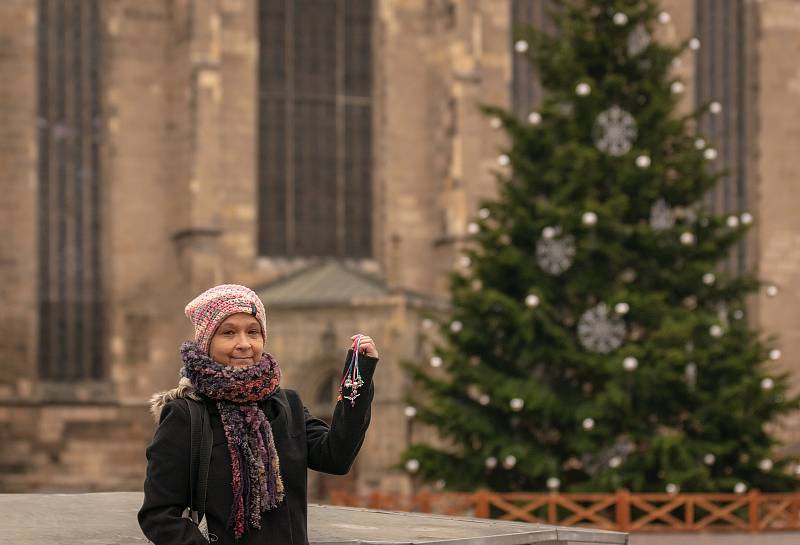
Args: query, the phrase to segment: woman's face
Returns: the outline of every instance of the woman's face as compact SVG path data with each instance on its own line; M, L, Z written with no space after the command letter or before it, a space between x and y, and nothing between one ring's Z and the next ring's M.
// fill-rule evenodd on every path
M244 313L237 313L226 318L218 328L211 340L209 351L211 358L219 364L234 367L246 367L257 363L261 358L264 347L260 324L254 316Z

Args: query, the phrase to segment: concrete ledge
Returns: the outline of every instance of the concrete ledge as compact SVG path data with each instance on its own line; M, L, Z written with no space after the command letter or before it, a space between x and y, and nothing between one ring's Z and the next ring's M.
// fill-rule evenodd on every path
M585 543L624 545L628 544L628 536L624 533L460 517L452 517L317 505L309 505L309 540L311 545L407 545L436 543L442 545L512 545ZM82 494L0 494L0 535L5 543L17 545L139 545L147 543L138 526L136 514L142 502L142 493L118 492Z

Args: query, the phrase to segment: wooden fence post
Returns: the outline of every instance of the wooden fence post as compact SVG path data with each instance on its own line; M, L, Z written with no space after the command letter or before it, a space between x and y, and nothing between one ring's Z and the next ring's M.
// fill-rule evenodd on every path
M547 509L547 520L549 524L556 525L558 524L557 508L558 502L557 503L559 493L555 491L551 491L548 496Z
M616 518L617 530L622 531L628 531L630 524L630 492L624 488L617 491L616 506Z
M490 514L489 496L489 492L486 490L480 490L474 494L475 508L475 516L479 518L489 518Z
M760 492L757 490L751 490L749 494L749 528L752 533L758 531L760 524L759 510L760 496Z

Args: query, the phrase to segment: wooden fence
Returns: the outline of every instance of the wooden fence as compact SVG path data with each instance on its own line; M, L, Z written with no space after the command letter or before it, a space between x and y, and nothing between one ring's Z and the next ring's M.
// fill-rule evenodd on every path
M584 526L629 532L752 532L800 530L800 493L784 494L764 494L754 490L744 494L711 493L701 494L632 493L623 490L613 493L496 493L483 490L472 493L436 493L422 492L412 497L402 497L375 492L361 498L345 492L332 492L329 499L335 505L479 517L567 526Z

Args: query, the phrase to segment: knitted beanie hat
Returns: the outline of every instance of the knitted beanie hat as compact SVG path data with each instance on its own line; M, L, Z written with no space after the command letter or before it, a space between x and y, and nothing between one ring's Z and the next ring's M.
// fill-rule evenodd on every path
M219 325L229 316L238 313L246 313L255 317L261 325L262 338L266 344L266 315L264 305L256 293L244 286L233 284L222 284L209 289L192 300L185 308L185 314L191 321L195 329L194 339L205 353L209 352L210 342Z

